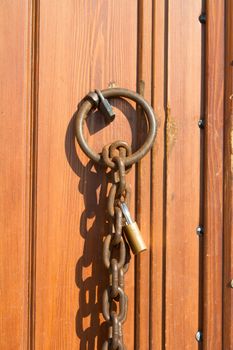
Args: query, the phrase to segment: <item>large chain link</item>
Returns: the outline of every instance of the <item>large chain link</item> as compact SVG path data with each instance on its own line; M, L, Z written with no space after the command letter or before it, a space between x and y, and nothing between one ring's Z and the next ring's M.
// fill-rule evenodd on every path
M103 261L105 266L109 272L109 285L105 290L103 294L103 315L109 326L109 338L104 343L102 349L103 350L111 349L116 350L126 349L124 345L123 338L122 326L126 318L127 310L128 298L124 291L124 276L127 271L129 266L130 254L129 247L122 233L122 228L124 224L124 220L121 208L118 204L123 201L129 206L130 196L131 191L130 186L126 184L125 177L126 169L125 171L124 160L125 156L131 153L130 147L124 142L119 141L108 146L105 146L102 153L106 166L108 163L110 158L116 165L116 170L113 174L113 182L108 195L107 210L109 218L110 232L105 238L103 246Z

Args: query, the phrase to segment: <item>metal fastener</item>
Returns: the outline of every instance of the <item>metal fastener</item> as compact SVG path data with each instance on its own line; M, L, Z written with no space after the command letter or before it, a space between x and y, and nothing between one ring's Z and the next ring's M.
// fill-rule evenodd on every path
M203 333L201 331L197 331L196 336L195 334L195 339L196 337L197 342L201 342L203 339Z
M112 122L114 120L115 116L115 114L112 108L112 107L106 98L105 99L102 93L99 89L96 89L95 91L97 94L99 98L99 108L100 110L103 114L105 116L106 122Z
M230 283L231 288L233 288L233 278Z
M201 24L205 24L206 22L206 13L201 13L201 15L199 17L199 21Z
M198 125L200 129L204 129L205 123L204 119L200 119L198 122Z
M196 232L198 236L202 236L204 234L204 230L203 226L199 226L196 228Z

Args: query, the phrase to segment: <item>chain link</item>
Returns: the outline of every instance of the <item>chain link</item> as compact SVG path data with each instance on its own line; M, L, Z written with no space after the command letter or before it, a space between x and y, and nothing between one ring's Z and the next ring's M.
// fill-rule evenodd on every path
M103 245L103 261L105 266L109 272L109 286L104 290L103 297L103 313L104 319L109 323L109 339L104 342L102 350L112 349L113 350L126 350L125 346L123 342L122 326L126 319L127 313L128 298L124 290L124 276L129 267L130 253L129 247L122 233L122 228L124 225L124 220L121 208L119 205L120 202L125 202L129 206L131 190L130 186L126 183L125 178L126 171L124 163L125 156L131 154L131 150L127 143L119 141L118 142L105 146L102 153L104 161L107 166L112 160L116 165L116 170L112 175L113 182L109 192L107 204L107 210L109 217L109 222L111 229L111 233L106 236Z

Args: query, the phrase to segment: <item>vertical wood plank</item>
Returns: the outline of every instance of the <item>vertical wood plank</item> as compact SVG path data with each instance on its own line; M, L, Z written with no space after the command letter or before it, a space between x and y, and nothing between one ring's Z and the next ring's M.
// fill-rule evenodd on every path
M156 0L153 3L153 46L152 50L153 55L152 68L152 104L156 114L158 126L158 130L154 146L152 152L152 185L151 232L151 273L150 286L151 294L150 317L151 326L150 343L150 349L161 350L164 348L164 288L165 267L164 260L164 237L165 227L164 223L165 213L165 198L164 194L166 190L166 185L164 177L165 171L165 159L164 155L165 149L164 139L165 121L165 106L166 90L167 46L167 14L166 1Z
M151 301L150 296L151 256L151 242L150 238L151 222L151 154L149 153L137 164L137 180L136 199L137 203L136 207L138 223L148 248L147 251L136 257L136 265L135 286L136 290L135 339L135 349L149 350L150 346L150 309ZM152 58L152 0L139 0L138 5L138 75L137 79L138 85L138 92L143 95L146 100L151 104L151 86L152 80L151 76ZM144 121L142 110L138 110L138 140L141 143L146 134L146 125Z
M199 183L200 147L198 121L200 117L201 93L201 26L198 20L201 9L201 1L177 1L169 0L168 5L168 80L166 130L167 189L166 200L166 316L165 321L166 330L165 349L198 349L198 344L195 339L195 335L198 328L199 267L199 260L198 237L195 232L199 222Z
M207 17L206 40L206 116L205 139L205 171L204 220L205 233L204 238L204 306L203 329L203 349L213 350L216 349L222 349L222 254L223 232L223 122L224 100L224 1L213 1L208 0L206 6Z
M233 12L233 5L232 1L226 1L226 23L225 72L225 99L224 138L224 216L224 269L223 292L223 349L233 349L233 329L232 325L233 321L233 292L231 288L231 282L233 279L233 98L232 100L233 92Z
M0 9L0 80L1 88L0 127L1 131L0 146L0 229L1 233L0 248L0 278L1 282L0 293L0 349L27 349L28 335L28 286L29 222L30 152L30 110L31 88L31 1L2 1Z
M40 11L39 97L38 116L38 172L36 266L36 310L35 349L101 349L102 343L107 337L106 328L101 315L102 305L102 294L107 282L108 275L102 263L102 246L103 236L107 234L107 229L104 224L104 216L106 205L106 186L105 175L100 170L96 171L93 165L74 144L74 128L72 116L76 110L77 103L92 89L98 88L102 89L114 85L136 90L137 38L137 4L134 0L111 2L106 0L94 1L80 1L72 0L60 2L41 0ZM120 139L130 142L136 138L135 112L128 103L117 104L117 117L111 125L102 129L103 123L100 116L92 119L85 133L89 135L87 139L91 147L100 152L105 144ZM126 276L126 292L129 297L129 307L127 321L124 327L124 339L129 349L134 349L134 267L132 262ZM134 169L127 176L127 180L134 186ZM133 205L134 196L131 200Z
M29 276L28 285L29 291L28 295L29 299L29 311L30 315L28 327L29 336L28 339L28 349L35 349L35 290L36 268L36 215L37 187L37 152L38 112L38 100L39 78L39 36L40 14L39 15L40 0L35 0L32 4L32 24L31 28L32 32L32 38L31 63L32 67L31 72L31 123L31 128L30 132L31 136L30 163L30 208L29 229L30 233L29 240Z

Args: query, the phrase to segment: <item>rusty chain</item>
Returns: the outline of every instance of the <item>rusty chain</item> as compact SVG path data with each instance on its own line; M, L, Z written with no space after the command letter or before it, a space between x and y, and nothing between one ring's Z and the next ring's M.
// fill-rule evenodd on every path
M111 179L112 185L109 191L107 205L108 218L110 230L104 241L103 248L103 261L105 266L109 272L109 285L105 290L103 294L103 315L109 326L109 334L108 338L103 345L102 350L112 349L114 350L121 349L126 350L123 340L122 326L126 318L128 299L124 290L124 276L129 267L130 253L128 242L134 254L138 254L146 249L145 243L136 222L132 219L128 208L130 200L131 188L126 182L126 174L130 169L131 166L143 158L151 148L155 140L157 125L153 109L143 97L137 93L124 88L111 88L111 89L91 91L85 98L78 111L75 123L76 137L81 148L87 156L95 162L111 169ZM125 98L134 101L144 111L141 115L145 117L148 125L148 130L147 137L143 145L132 154L130 146L125 141L117 141L104 147L101 154L97 153L91 149L85 139L83 131L84 123L90 111L97 108L105 117L107 124L114 120L115 114L108 100L110 98ZM123 225L127 240L126 242L123 232Z
M122 201L129 205L131 190L125 179L125 175L126 171L124 163L124 158L131 153L131 149L126 142L118 141L110 145L104 147L102 154L105 164L108 165L110 160L116 164L116 170L112 174L112 185L109 192L107 206L107 210L109 218L109 223L111 228L110 232L105 238L103 246L103 261L105 266L109 272L109 285L105 290L103 294L103 315L109 326L109 338L103 344L102 350L113 349L126 349L124 345L123 338L122 326L126 318L127 310L128 298L124 290L124 276L128 269L130 256L129 247L122 233L122 228L124 224L124 220L121 208L118 204ZM119 304L117 308L117 303Z

